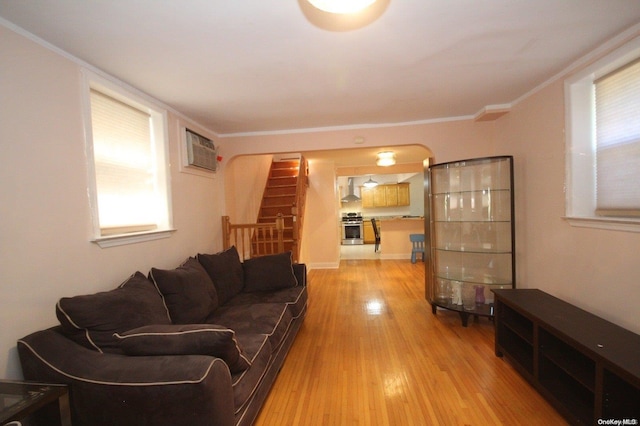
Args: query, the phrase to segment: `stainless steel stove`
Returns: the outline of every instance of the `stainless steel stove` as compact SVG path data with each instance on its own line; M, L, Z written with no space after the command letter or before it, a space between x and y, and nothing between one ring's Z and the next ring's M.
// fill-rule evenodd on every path
M341 225L342 229L342 245L355 245L364 244L364 234L362 213L358 212L342 213Z

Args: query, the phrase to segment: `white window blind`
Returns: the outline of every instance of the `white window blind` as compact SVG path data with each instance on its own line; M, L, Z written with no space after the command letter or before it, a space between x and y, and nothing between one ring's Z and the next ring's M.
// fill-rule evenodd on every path
M94 158L99 225L102 236L155 230L162 219L159 213L164 210L157 189L155 150L152 138L152 128L150 115L146 112L131 106L103 93L92 89L90 95Z
M640 60L635 61L604 76L595 81L596 179L596 214L602 216L625 217L640 217Z

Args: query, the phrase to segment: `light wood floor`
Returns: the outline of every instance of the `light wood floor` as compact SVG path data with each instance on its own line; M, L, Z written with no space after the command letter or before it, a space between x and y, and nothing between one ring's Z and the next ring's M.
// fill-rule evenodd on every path
M255 425L558 425L566 424L553 408L504 360L494 355L493 325L486 319L471 323L464 329L456 312L440 311L434 316L424 296L424 263L412 264L407 260L342 260L339 270L313 270L309 272L309 299L308 314Z

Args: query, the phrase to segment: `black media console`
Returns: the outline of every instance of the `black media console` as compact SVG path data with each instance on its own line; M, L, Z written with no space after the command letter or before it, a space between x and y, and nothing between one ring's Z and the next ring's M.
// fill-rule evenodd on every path
M619 424L638 425L640 421L640 335L636 334L537 289L504 289L495 291L495 354L500 357L504 355L519 372L572 424L618 424L602 422L608 420L621 420Z

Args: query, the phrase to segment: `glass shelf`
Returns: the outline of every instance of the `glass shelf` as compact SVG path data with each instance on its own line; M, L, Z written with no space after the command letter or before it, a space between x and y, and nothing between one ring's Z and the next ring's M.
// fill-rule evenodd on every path
M511 190L507 188L503 189L499 189L483 188L485 189L471 190L466 191L448 192L435 192L431 195L435 195L435 196L443 194L447 195L456 194L472 193L479 194L491 193L506 192L510 191Z
M467 253L486 254L511 254L511 251L495 251L489 248L482 250L466 250L463 248L457 250L453 249L441 248L436 248L434 249L438 251L449 252Z
M452 282L457 282L468 283L476 285L481 285L485 286L490 287L485 293L485 297L491 297L488 291L496 288L501 289L512 288L511 281L506 279L501 281L496 280L489 282L486 279L467 276L465 277L441 276L437 275L434 277L438 280L446 280Z

